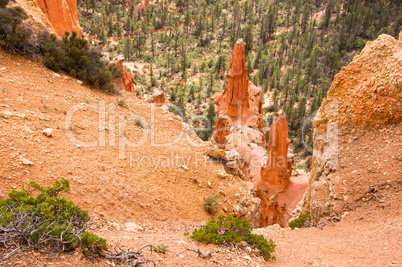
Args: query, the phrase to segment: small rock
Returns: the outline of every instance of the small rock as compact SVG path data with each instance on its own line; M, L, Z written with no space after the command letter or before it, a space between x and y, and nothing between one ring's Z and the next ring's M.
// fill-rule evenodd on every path
M82 146L78 144L76 146L77 148L81 148Z
M240 244L241 246L246 247L248 246L248 243L244 241L241 241Z
M21 159L22 163L22 164L27 165L33 165L33 161L32 163L30 160L23 158Z
M224 171L219 171L217 174L218 178L225 179L230 179L231 177L232 176L228 174Z
M48 137L52 137L53 135L53 129L51 128L47 128L43 130L43 134Z
M0 72L4 72L6 69L7 68L4 67L0 68Z
M163 105L161 108L165 113L169 111L169 107L167 105Z
M80 85L84 84L83 83L82 81L78 80L77 79L77 84Z
M244 256L244 259L249 260L251 260L251 257L249 256Z
M233 150L229 151L225 151L225 155L223 159L227 160L228 161L233 161L240 160L241 156L240 155L237 151Z
M212 188L212 186L211 182L207 182L207 186L211 188Z
M171 118L168 118L168 120L173 121L175 119Z
M187 171L189 170L187 166L183 165L180 167Z
M61 78L61 75L57 73L53 73L53 76L59 78Z
M242 206L238 205L235 207L235 215L240 217L246 215L247 212Z
M225 151L214 146L210 147L207 153L208 156L215 158L224 158L226 156L226 152Z
M235 194L236 199L240 199L240 194L238 193Z
M179 255L180 258L184 258L184 255L182 254Z
M133 232L142 231L143 231L143 228L135 223L126 222L124 225L125 230Z

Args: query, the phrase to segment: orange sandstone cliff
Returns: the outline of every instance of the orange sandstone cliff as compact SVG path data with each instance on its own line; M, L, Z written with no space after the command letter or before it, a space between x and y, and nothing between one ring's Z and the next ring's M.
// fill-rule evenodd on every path
M358 201L365 192L361 191L356 198L356 188L359 183L364 184L363 190L367 190L367 186L380 183L382 177L387 177L392 170L387 170L380 176L378 170L371 181L365 180L372 176L370 172L355 176L356 170L351 173L344 173L348 166L357 166L361 160L356 157L355 161L343 159L343 152L352 141L342 140L349 134L360 133L351 140L362 139L376 129L391 125L399 125L402 121L402 31L398 40L389 35L384 34L379 36L375 41L368 42L360 55L356 56L350 64L342 69L336 76L314 120L314 147L309 180L309 186L302 201L292 215L296 217L304 213L311 214L313 221L317 222L325 216L334 216L338 218ZM366 166L365 171L379 162L385 164L389 158L384 159L378 156L377 161ZM386 141L382 140L380 146L385 148L389 145ZM392 145L397 147L398 143Z
M240 39L235 43L231 60L227 86L223 92L212 97L213 101L216 105L217 120L211 141L221 149L238 152L240 156L240 167L247 180L254 184L257 196L261 199L261 216L259 220L261 226L278 223L282 226L286 226L291 212L303 196L307 183L300 183L291 179L292 163L292 157L288 157L288 147L290 143L288 136L288 128L284 112L278 112L277 117L271 127L268 153L265 148L265 127L262 112L262 93L260 88L249 82L247 75L248 70L245 65L244 48L246 44Z
M77 8L77 4L76 0L36 0L37 5L39 6L48 19L52 25L57 35L63 36L66 31L71 33L73 31L77 32L78 36L81 36L81 30L80 25L78 19Z

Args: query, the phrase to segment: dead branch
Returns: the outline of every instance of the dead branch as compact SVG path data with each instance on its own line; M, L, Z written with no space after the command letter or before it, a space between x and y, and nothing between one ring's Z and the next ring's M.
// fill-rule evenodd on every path
M378 186L383 186L387 184L387 182L383 183L378 183L372 186L368 186L367 189L367 191L358 199L355 201L357 202L361 200L365 202L366 202L374 198L378 201L380 202L378 203L383 203L384 201L385 200L380 200L376 194L378 192L377 187Z
M173 238L169 238L165 239L161 239L156 242L167 241L183 241L181 239Z
M216 253L214 252L209 251L203 254L200 250L201 249L196 250L194 249L186 248L186 249L175 255L177 256L185 252L186 251L191 251L197 253L199 257L201 257L203 259L209 257L211 257Z
M222 266L224 265L224 264L216 260L212 259L211 261Z

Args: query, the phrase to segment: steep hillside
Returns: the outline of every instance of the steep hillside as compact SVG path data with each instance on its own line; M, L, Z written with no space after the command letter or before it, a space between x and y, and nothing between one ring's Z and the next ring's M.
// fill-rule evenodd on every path
M171 223L175 221L205 222L212 217L204 210L204 197L219 192L222 203L220 211L232 211L229 203L235 204L234 193L243 194L243 188L248 190L246 183L235 177L228 180L218 178L217 173L224 172L223 167L205 157L204 150L206 146L194 133L187 134L186 125L176 116L159 107L152 110L149 104L131 95L115 96L82 86L75 80L63 75L58 75L38 64L18 57L12 57L1 51L1 92L0 115L1 135L0 140L2 144L1 155L0 186L5 193L32 180L49 185L55 180L64 177L71 181L72 191L69 196L79 205L95 214L119 222L126 221L145 223L151 220ZM54 130L52 138L46 137L42 132L46 127ZM99 128L105 122L105 129ZM150 117L153 111L156 117ZM154 128L154 137L150 134ZM134 148L136 142L141 145ZM102 123L102 115L106 119ZM153 127L151 119L155 122Z

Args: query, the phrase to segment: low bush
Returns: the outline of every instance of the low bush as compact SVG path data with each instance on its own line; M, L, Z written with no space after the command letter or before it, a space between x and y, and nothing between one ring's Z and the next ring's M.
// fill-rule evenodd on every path
M38 50L34 43L31 39L32 31L26 26L22 22L29 17L28 16L21 7L6 8L10 0L0 0L0 47L4 49L10 53L29 54L34 54L38 52Z
M210 214L214 214L216 213L219 206L220 201L218 197L218 194L211 194L206 198L204 200L204 204L205 208Z
M91 85L96 85L102 89L110 91L114 88L113 79L119 77L113 77L113 66L109 66L108 62L103 60L100 52L90 47L87 40L77 37L76 31L70 35L67 31L61 41L54 35L47 32L43 32L38 35L38 40L41 53L44 55L44 62L45 66L57 72L62 71L73 77L81 80Z
M80 246L84 252L90 255L97 255L103 250L107 250L107 245L106 240L90 233L86 231L86 224L89 220L88 211L83 210L60 194L63 192L69 192L70 187L68 180L63 179L55 182L53 186L49 187L45 187L41 186L35 182L31 182L30 185L39 192L36 197L24 188L21 190L14 190L9 193L8 198L0 199L0 244L9 247L16 246L37 249L54 249L58 251L71 251Z
M125 251L121 249L116 253L108 249L108 245L106 240L86 230L86 225L89 220L88 211L83 210L60 194L63 192L69 192L70 188L68 180L64 179L55 182L52 187L44 187L32 181L30 185L39 192L36 196L26 189L10 191L8 198L0 199L0 248L14 249L11 253L2 258L0 256L0 263L12 256L16 251L33 249L43 251L50 251L67 252L80 248L85 256L90 257L98 257L107 259L117 264L123 264L129 266L142 266L147 263L155 263L151 260L147 258L139 252L150 245L145 246L136 251ZM167 247L159 247L158 250L167 250Z
M249 245L257 247L262 253L265 260L275 259L275 257L271 255L274 251L276 246L273 240L268 240L261 235L253 234L251 232L252 228L246 220L237 218L232 214L227 216L223 215L218 216L218 221L212 220L210 221L202 228L194 230L191 237L195 240L202 243L219 245L226 244L236 244L242 241L247 242Z
M295 219L289 223L289 227L292 229L296 228L300 228L306 226L306 224L310 224L311 220L311 218L310 214L304 214L299 217L300 218Z
M164 243L154 246L152 246L153 250L158 253L165 254L165 253L170 251L169 248L169 246L164 244Z

